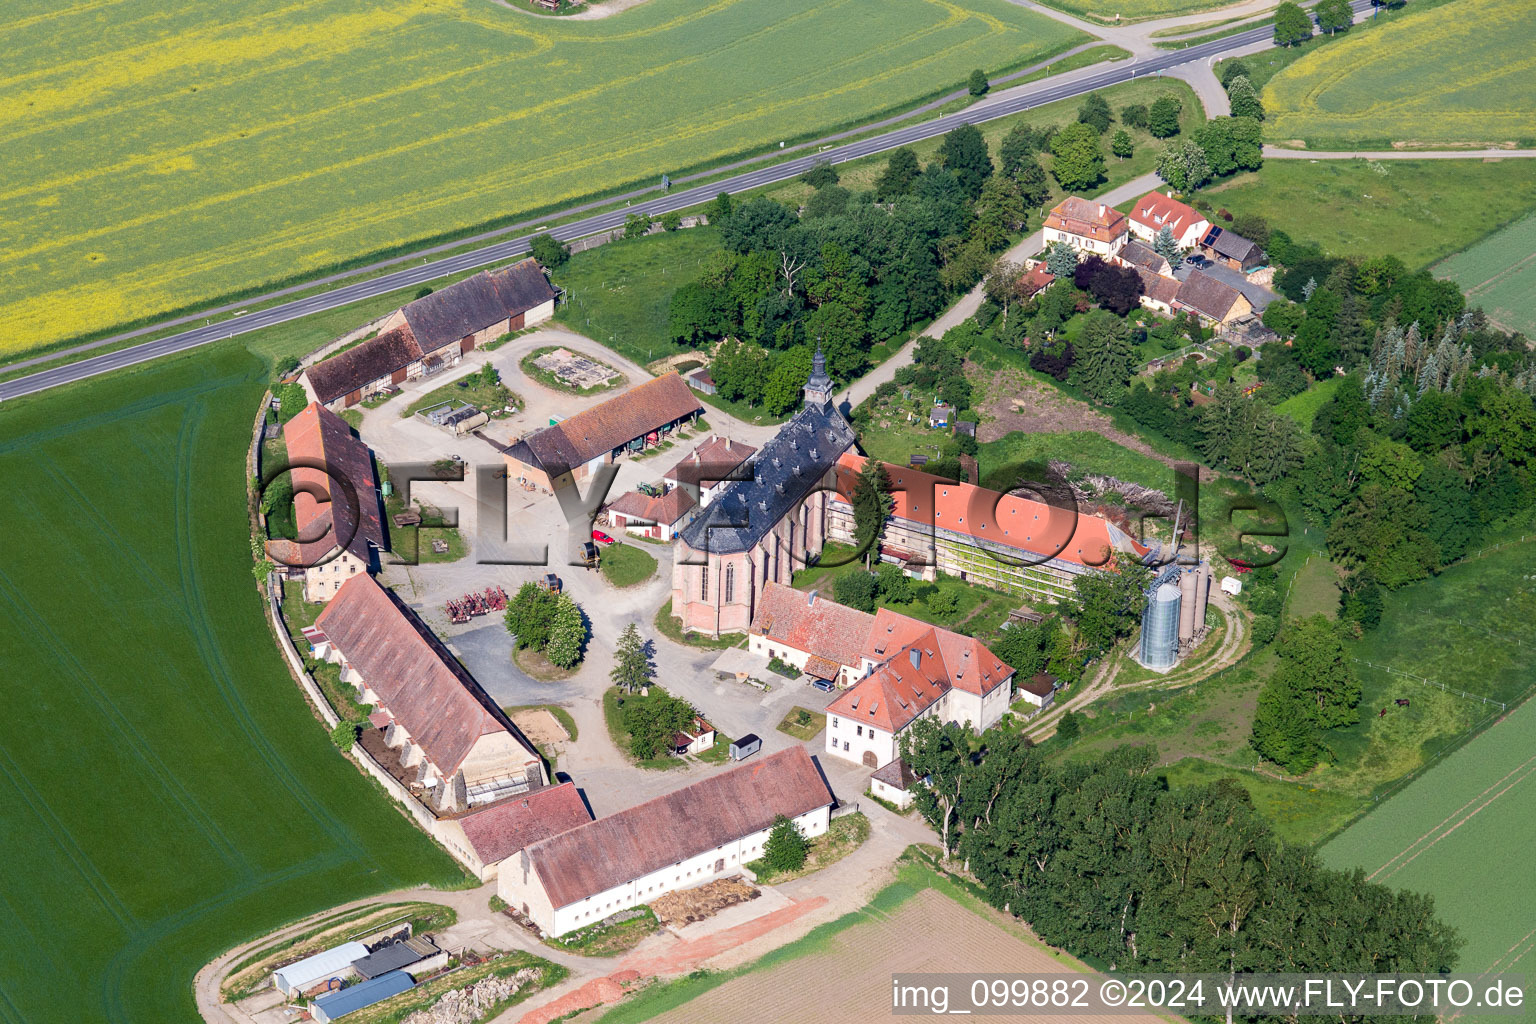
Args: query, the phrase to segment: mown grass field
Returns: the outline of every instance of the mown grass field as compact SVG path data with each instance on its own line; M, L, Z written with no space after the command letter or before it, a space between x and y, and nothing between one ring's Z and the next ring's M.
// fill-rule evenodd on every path
M1134 0L1130 3L1099 0L1043 0L1045 5L1095 22L1109 25L1122 24L1220 9L1229 5L1233 0Z
M1466 941L1458 967L1463 972L1527 971L1536 943L1536 894L1518 866L1528 863L1536 825L1536 703L1528 703L1399 792L1320 850L1323 861L1334 868L1361 868L1376 882L1433 895L1438 917L1458 928ZM1528 1008L1519 1016L1481 1016L1473 1012L1462 1018L1470 1022L1532 1020L1536 1013Z
M191 983L195 971L221 951L291 920L359 896L420 883L455 884L461 873L334 749L289 677L265 625L251 574L241 453L265 375L258 359L231 347L100 378L53 393L6 402L0 452L5 563L0 569L0 608L9 642L0 649L0 688L8 707L26 710L0 721L0 858L6 866L0 897L11 938L0 947L0 1018L37 1024L197 1022Z
M132 0L102 8L23 0L8 11L6 69L0 77L0 222L9 226L0 269L0 352L11 353L350 260L368 253L635 182L656 182L666 172L870 116L959 84L971 69L1022 66L1087 39L1079 32L1003 1L892 0L874 5L850 0L656 0L603 20L541 19L478 0L326 0L276 7L247 0L196 8Z
M1489 146L1536 136L1530 113L1536 106L1536 25L1527 6L1505 0L1458 0L1450 7L1415 12L1413 6L1379 31L1341 38L1298 59L1268 82L1262 94L1268 116L1265 135L1272 140L1313 139L1321 149L1332 141L1382 140L1420 145L1477 143Z
M1451 279L1461 286L1471 304L1481 306L1492 320L1507 329L1536 335L1536 216L1528 216L1463 252L1450 257L1435 268L1437 275Z
M1330 255L1364 258L1395 253L1410 269L1419 269L1472 245L1536 209L1536 160L1309 161L1270 159L1259 172L1240 175L1202 193L1215 207L1224 207L1236 214L1257 213L1298 241L1315 241Z

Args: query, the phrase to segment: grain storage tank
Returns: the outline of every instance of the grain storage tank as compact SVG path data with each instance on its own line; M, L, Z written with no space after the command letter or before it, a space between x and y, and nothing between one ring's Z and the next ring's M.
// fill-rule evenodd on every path
M1170 582L1166 582L1156 587L1149 599L1143 619L1141 643L1141 662L1149 668L1164 669L1172 667L1176 663L1181 596L1180 587Z
M1178 639L1181 644L1189 642L1193 637L1196 627L1196 609L1198 602L1198 593L1199 581L1197 568L1191 567L1180 573L1178 577L1178 587L1181 594Z

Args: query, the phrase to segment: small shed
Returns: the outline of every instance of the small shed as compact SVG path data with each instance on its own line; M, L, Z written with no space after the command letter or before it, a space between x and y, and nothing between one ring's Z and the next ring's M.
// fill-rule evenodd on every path
M928 423L931 428L945 427L949 425L954 416L955 409L944 402L933 405L928 418Z
M761 749L762 741L758 735L749 733L742 736L732 742L729 750L730 758L734 761L740 761L756 753Z
M713 395L717 393L717 387L706 367L693 372L686 379L689 387L704 394Z
M331 978L345 979L355 977L356 973L352 966L355 961L368 955L368 948L360 942L352 941L333 947L278 969L273 975L273 984L280 991L291 998L313 989L317 985Z
M872 795L905 810L913 801L912 787L917 780L903 759L898 757L876 771L870 776L870 791Z
M690 727L675 733L672 739L672 748L674 753L680 756L686 754L701 754L711 749L715 743L716 731L710 723L696 715Z
M1019 694L1022 699L1042 709L1052 705L1057 687L1056 677L1044 672L1040 672L1019 684Z
M1220 586L1221 591L1229 595L1235 596L1240 594L1242 590L1242 584L1241 580L1233 576L1224 576L1221 581Z
M963 435L975 438L978 424L976 422L965 420L956 420L953 425L954 432L957 436Z
M364 980L376 978L395 970L407 969L425 959L435 956L440 951L429 938L422 936L381 946L372 953L354 963L354 969Z
M320 1024L325 1024L409 990L416 985L411 976L403 971L393 971L345 989L334 992L316 999L311 1008L312 1019Z

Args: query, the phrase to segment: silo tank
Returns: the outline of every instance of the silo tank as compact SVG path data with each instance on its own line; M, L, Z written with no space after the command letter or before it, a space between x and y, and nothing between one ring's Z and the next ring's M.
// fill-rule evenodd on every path
M1192 639L1196 625L1196 609L1198 601L1198 571L1194 567L1181 573L1179 577L1179 590L1181 595L1178 637L1181 644Z
M1181 595L1179 587L1171 583L1164 583L1155 590L1149 601L1143 621L1141 644L1142 661L1147 667L1159 669L1172 667L1176 662Z

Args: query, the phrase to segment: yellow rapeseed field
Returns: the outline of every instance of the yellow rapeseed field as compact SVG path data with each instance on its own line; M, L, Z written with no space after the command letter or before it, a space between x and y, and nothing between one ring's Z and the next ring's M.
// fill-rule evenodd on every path
M7 57L0 72L0 355L9 355L349 259L399 243L555 203L879 111L961 80L974 67L993 69L1044 56L1087 38L1002 0L657 0L599 21L537 17L489 0L228 0L219 4L22 0L7 11Z
M1317 139L1321 147L1361 139L1425 144L1495 144L1536 138L1536 11L1531 4L1501 0L1459 0L1416 13L1411 6L1392 23L1326 43L1284 69L1269 82L1263 93L1270 139Z

